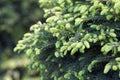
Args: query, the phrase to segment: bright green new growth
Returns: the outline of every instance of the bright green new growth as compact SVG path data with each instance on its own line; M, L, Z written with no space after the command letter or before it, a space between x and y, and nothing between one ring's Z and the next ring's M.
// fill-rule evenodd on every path
M43 8L45 12L44 17L46 18L46 22L44 23L39 22L30 28L30 32L25 34L22 40L19 41L14 51L18 51L19 52L23 51L31 60L33 62L31 66L32 68L36 68L40 73L41 79L39 80L103 80L105 76L93 77L94 73L99 74L100 71L100 76L103 72L103 75L109 73L109 71L118 71L119 73L120 67L120 60L119 56L120 50L120 44L119 40L120 36L120 26L119 28L120 22L120 1L118 0L39 0L40 4Z

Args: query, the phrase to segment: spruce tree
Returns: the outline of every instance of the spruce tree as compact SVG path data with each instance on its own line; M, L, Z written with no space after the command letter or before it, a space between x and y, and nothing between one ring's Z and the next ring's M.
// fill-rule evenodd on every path
M47 20L43 23L39 21L37 24L32 25L29 32L25 34L22 40L18 41L18 43L14 51L17 51L21 53L25 53L31 60L31 64L32 65L28 66L39 71L40 73L40 80L114 80L119 80L120 74L120 59L119 55L120 51L120 26L119 28L120 22L120 1L118 0L39 0L40 4L44 11L44 18Z

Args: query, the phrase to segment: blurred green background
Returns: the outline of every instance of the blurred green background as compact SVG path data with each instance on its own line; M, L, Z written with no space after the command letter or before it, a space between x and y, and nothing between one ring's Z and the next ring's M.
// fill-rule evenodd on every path
M25 32L29 31L29 27L34 24L40 21L44 22L44 18L41 16L43 16L43 12L40 8L39 5L38 0L0 0L0 80L39 80L38 73L33 70L28 70L28 69L24 67L29 63L29 59L28 59L24 56L21 54L17 54L13 52L13 48L14 48L18 40L20 40Z

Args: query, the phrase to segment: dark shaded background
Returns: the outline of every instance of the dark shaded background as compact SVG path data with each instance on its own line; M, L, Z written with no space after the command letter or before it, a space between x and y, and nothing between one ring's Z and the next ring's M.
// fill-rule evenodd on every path
M0 0L0 80L28 80L33 78L34 76L34 79L33 80L37 80L37 78L35 79L36 75L37 76L37 72L36 72L29 70L23 66L29 63L29 60L21 54L18 54L13 52L13 48L14 48L18 40L20 40L25 32L29 31L29 27L33 24L37 23L37 21L44 21L43 17L42 19L43 13L44 12L40 9L39 5L38 0Z

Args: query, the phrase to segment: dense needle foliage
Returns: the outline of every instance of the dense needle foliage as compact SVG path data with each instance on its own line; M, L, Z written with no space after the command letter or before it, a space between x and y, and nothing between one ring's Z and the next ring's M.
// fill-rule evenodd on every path
M120 44L119 40L120 36L120 26L119 28L120 22L120 1L118 0L39 0L40 4L40 5L43 9L45 13L44 16L46 18L46 22L41 24L40 20L37 24L32 25L29 32L25 34L24 35L23 39L19 41L14 51L18 51L19 52L24 53L30 58L32 63L30 67L40 71L40 75L41 79L39 80L114 80L119 80L120 72L119 73L120 67L120 59L119 55L120 51Z

